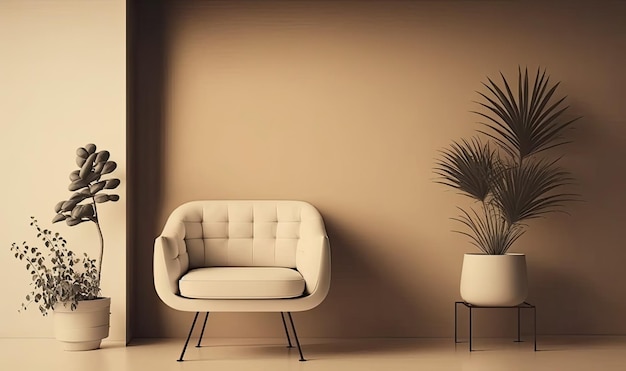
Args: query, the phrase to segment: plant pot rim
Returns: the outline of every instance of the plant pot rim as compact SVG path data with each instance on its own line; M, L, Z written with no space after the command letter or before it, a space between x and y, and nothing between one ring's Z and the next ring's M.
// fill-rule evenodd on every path
M97 302L106 301L110 302L111 301L111 297L96 297L98 298L83 300L79 300L78 303L93 303Z
M493 257L504 256L525 256L525 254L523 253L514 253L496 254L476 253L466 253L463 255L478 256L489 256Z
M111 301L111 297L100 297L95 299L85 300L79 300L77 305L80 305L82 309L92 308L96 308L101 307L104 305L110 305ZM75 312L71 308L70 302L57 302L52 308L53 312L60 313Z

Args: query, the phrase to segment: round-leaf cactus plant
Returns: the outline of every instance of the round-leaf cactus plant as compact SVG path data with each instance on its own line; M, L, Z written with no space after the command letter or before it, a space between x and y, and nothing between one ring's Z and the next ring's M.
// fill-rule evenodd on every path
M114 202L119 200L119 195L107 192L115 189L120 185L120 180L116 178L103 178L106 174L111 174L117 167L116 161L109 160L111 154L105 150L98 151L95 144L90 143L83 147L79 147L76 151L76 162L78 169L71 172L69 176L70 182L68 190L74 192L69 199L58 202L54 209L56 214L52 221L53 223L64 221L70 226L74 226L84 222L93 222L97 227L100 239L100 257L98 261L98 274L97 281L99 286L104 248L104 240L98 214L98 205L110 201Z

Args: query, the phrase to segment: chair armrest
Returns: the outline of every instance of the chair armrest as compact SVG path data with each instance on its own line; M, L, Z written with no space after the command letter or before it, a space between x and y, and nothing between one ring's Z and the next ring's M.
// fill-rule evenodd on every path
M172 302L177 300L179 291L178 285L178 281L183 274L187 272L189 264L188 257L184 241L172 237L161 235L155 239L154 250L154 284L158 295L165 304L171 305Z
M318 235L304 238L300 240L296 254L296 268L303 276L306 284L305 291L310 300L314 301L310 307L316 306L323 301L328 293L330 287L331 271L331 258L329 241L327 235Z

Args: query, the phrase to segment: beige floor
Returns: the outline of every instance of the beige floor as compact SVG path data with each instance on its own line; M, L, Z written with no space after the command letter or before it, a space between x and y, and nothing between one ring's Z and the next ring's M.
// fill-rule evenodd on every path
M501 370L505 371L530 370L536 371L585 370L603 371L626 370L626 337L540 337L538 343L539 351L533 352L531 342L515 343L507 339L475 339L475 351L469 354L466 343L454 344L453 339L302 339L304 352L307 362L299 362L297 349L286 349L282 339L205 339L202 348L189 347L184 362L176 362L184 339L143 339L132 342L130 346L125 347L120 344L104 343L101 350L84 352L65 352L60 350L57 343L50 339L0 339L0 370L28 371L33 370L93 371L160 370L270 370L274 371L289 370L395 370Z

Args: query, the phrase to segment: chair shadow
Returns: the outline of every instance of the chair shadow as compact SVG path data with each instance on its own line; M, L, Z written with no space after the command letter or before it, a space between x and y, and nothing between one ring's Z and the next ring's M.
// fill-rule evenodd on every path
M322 338L332 334L335 338L394 337L407 332L406 327L420 310L415 304L414 298L418 293L408 292L393 274L387 274L380 269L380 265L362 251L381 251L393 248L392 246L376 246L364 240L359 232L350 229L322 211L328 235L331 242L332 278L331 286L328 296L322 304L313 311L298 313L298 333L311 338Z

